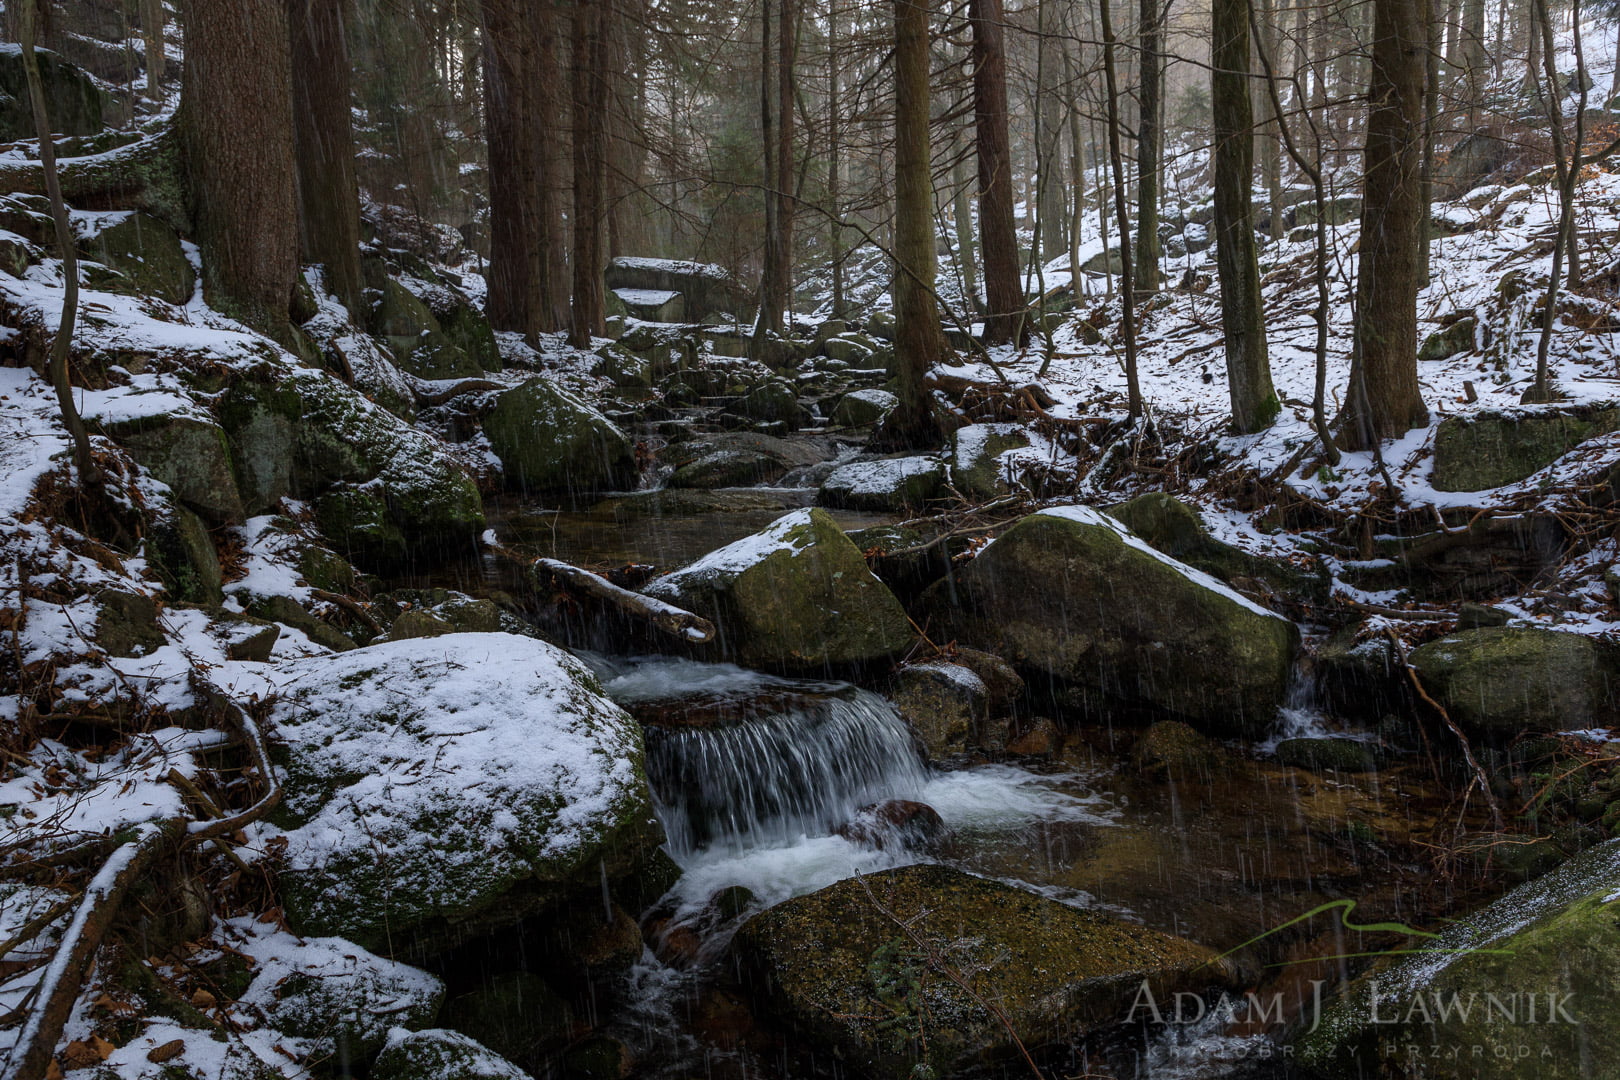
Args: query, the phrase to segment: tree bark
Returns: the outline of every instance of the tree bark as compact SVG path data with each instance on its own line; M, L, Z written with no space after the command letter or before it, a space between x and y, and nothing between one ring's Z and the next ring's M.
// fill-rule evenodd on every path
M1111 0L1100 0L1098 8L1102 33L1107 110L1109 155L1113 179L1114 200L1120 241L1121 283L1121 314L1129 418L1134 422L1142 417L1145 410L1138 376L1135 304L1133 286L1132 255L1120 136L1120 100L1115 61L1116 41L1111 19Z
M288 337L288 308L298 267L297 191L288 30L284 0L189 0L184 6L186 51L181 108L177 123L185 162L192 219L201 253L205 294L214 307L276 337Z
M1248 85L1250 66L1250 0L1214 0L1212 11L1211 92L1214 135L1214 228L1229 390L1235 430L1246 434L1262 430L1271 424L1280 410L1270 373L1253 222L1252 195L1254 132L1251 95Z
M347 0L287 0L292 65L300 76L292 81L293 109L298 171L300 253L304 261L325 266L327 290L344 303L357 319L361 313L360 219L351 105L350 68L346 32L349 16Z
M929 370L944 358L947 351L935 297L935 235L932 218L934 202L929 134L930 0L894 0L895 66L895 253L896 375L898 403L879 433L885 445L895 447L936 446L943 433L925 379Z
M971 24L975 123L978 166L980 243L987 304L984 338L987 344L1026 343L1028 333L1023 290L1019 278L1018 251L1014 215L1011 155L1009 135L1002 0L969 0L969 18ZM900 7L908 6L904 0L896 0Z
M1036 107L1039 136L1037 143L1037 221L1040 262L1044 264L1064 250L1067 222L1062 161L1062 139L1061 52L1053 9L1057 7L1055 0L1039 0L1037 15L1040 36L1037 45L1037 96Z
M575 348L590 349L592 337L604 334L605 325L602 255L606 212L605 181L609 79L607 56L607 37L614 1L582 0L574 8L572 79L574 91L573 126L574 189L573 212L573 291L569 341Z
M162 99L161 85L166 73L165 32L165 16L162 0L141 0L141 18L146 70L147 95L150 100L158 101Z
M796 54L796 5L793 0L767 0L762 4L761 111L764 157L766 229L759 311L750 350L753 359L764 359L768 333L782 334L791 280L793 143L794 135L793 83ZM770 13L773 1L777 8L777 39L773 53Z
M1418 383L1416 359L1416 300L1419 287L1419 231L1423 223L1421 169L1428 0L1376 0L1370 103L1364 170L1364 209L1360 233L1360 265L1357 284L1356 337L1348 399L1340 418L1342 437L1348 449L1368 449L1381 439L1396 437L1428 420Z
M1140 61L1140 116L1138 125L1137 158L1138 173L1136 250L1134 264L1134 288L1139 296L1152 296L1160 287L1159 193L1161 181L1160 157L1162 98L1162 0L1141 0L1139 13L1141 42Z

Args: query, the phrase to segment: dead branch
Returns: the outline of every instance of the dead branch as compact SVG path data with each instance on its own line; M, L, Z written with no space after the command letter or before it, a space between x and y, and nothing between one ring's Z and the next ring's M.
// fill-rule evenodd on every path
M548 575L564 592L588 597L616 608L630 616L650 624L660 631L691 643L700 643L710 641L716 633L714 625L707 619L664 602L614 585L599 575L555 559L541 558L532 563L535 573Z
M365 626L374 634L380 634L383 628L370 613L359 603L348 596L312 587L311 595L317 599L333 604L349 614Z
M73 917L40 981L40 1003L30 1014L8 1059L6 1073L13 1078L45 1077L64 1025L79 993L85 972L118 912L123 899L133 884L142 879L155 861L180 836L183 826L181 818L147 822L137 827L134 837L114 851L86 888Z

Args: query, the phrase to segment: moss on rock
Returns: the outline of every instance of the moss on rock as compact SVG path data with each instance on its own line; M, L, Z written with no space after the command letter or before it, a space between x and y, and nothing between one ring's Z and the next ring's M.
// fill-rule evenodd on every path
M1433 486L1440 491L1479 491L1519 481L1545 467L1587 439L1620 429L1620 408L1596 406L1570 407L1547 406L1526 408L1505 412L1484 412L1466 417L1447 417L1441 421L1435 433Z
M1607 725L1620 719L1620 667L1613 646L1587 636L1532 627L1484 627L1452 634L1414 649L1410 657L1425 686L1458 722L1475 731L1506 739L1522 733L1581 729Z
M1017 1054L1008 1027L1032 1050L1115 1027L1124 1022L1145 979L1159 996L1224 984L1229 978L1211 951L1193 943L938 865L918 865L850 879L769 909L744 924L733 944L735 961L760 1000L798 1036L824 1041L854 1070L878 1078L911 1078L919 1065L942 1077ZM977 997L967 994L944 970L946 964L970 978ZM1007 1022L985 1009L983 1001L994 1002ZM912 934L927 942L927 950L916 947Z
M908 617L891 592L870 572L860 552L824 510L810 509L790 512L759 533L718 550L648 586L645 592L706 616L718 627L712 650L746 664L796 670L855 664L887 658L906 648L914 638Z
M546 378L535 378L500 394L482 423L492 448L502 462L507 486L534 493L577 493L633 487L637 469L630 439L598 411Z

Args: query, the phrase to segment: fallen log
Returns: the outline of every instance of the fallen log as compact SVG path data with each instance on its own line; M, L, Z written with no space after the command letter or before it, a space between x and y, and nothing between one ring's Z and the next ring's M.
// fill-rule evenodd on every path
M565 591L590 598L617 608L629 616L645 621L661 631L691 643L703 643L712 639L716 631L714 625L708 620L670 604L614 585L599 575L556 559L543 558L535 560L533 566L536 571L548 575Z

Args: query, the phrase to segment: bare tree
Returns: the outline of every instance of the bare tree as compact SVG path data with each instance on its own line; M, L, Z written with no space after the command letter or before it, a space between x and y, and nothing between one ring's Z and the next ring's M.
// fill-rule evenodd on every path
M969 0L969 17L972 28L973 83L979 187L979 226L986 297L985 341L990 344L1015 343L1021 345L1027 341L1028 328L1024 316L1024 292L1020 280L1013 206L1012 169L1008 122L1004 20L1001 0Z

